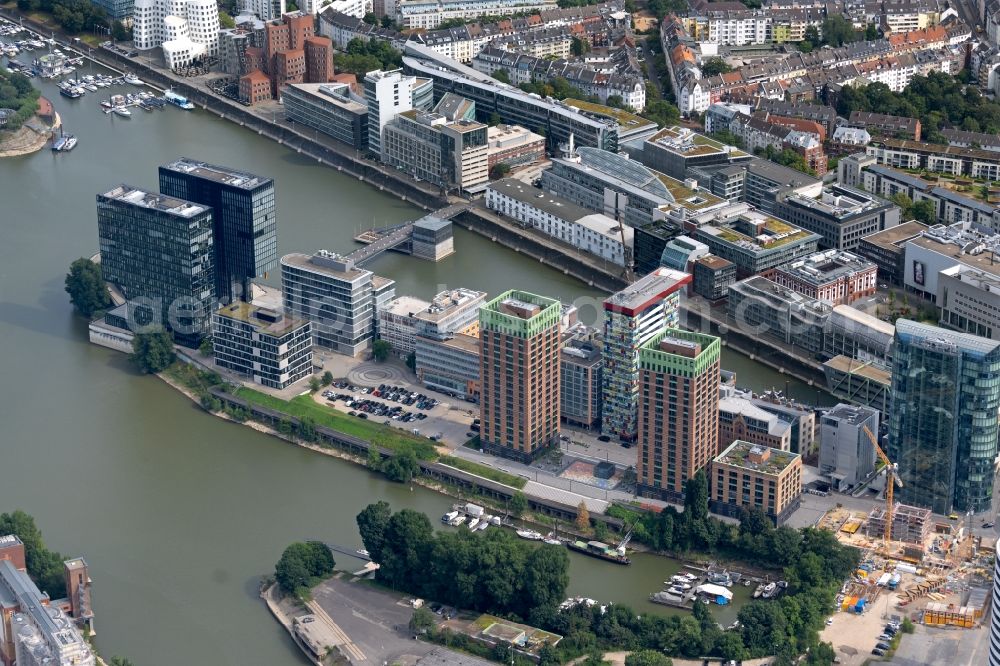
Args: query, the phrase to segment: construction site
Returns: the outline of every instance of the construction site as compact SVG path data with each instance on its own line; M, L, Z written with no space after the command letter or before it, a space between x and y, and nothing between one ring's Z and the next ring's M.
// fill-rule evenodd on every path
M886 490L868 512L847 509L838 504L820 519L818 526L832 531L842 543L857 547L862 551L861 564L850 580L845 583L837 600L837 613L828 623L823 639L832 641L850 663L852 654L868 656L881 632L882 623L906 619L929 626L970 629L980 627L988 613L996 536L976 536L968 519L954 515L948 518L936 518L930 510L901 504L894 500L894 489L902 486L891 462L871 436L885 478Z

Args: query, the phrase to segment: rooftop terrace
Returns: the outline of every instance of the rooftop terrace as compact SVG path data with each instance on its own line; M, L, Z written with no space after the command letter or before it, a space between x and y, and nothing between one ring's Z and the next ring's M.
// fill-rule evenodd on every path
M272 336L282 336L307 323L287 314L241 301L223 307L216 311L217 315L236 320L251 325L260 333Z
M715 458L715 462L731 465L769 475L777 476L801 457L797 454L763 446L740 440L736 440L724 451Z

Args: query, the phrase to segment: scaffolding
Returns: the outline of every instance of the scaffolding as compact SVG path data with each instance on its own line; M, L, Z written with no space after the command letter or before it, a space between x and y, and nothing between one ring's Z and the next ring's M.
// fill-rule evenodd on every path
M905 543L916 544L923 548L932 526L932 514L930 510L896 503L891 511L892 521L891 540ZM887 507L875 507L869 514L866 523L866 536L877 538L885 534L887 515Z

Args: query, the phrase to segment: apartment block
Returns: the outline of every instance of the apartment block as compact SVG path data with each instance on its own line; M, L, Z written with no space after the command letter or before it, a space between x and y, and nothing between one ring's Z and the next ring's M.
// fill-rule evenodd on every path
M427 310L431 304L419 298L404 295L394 299L378 310L378 335L380 339L390 344L393 352L401 358L405 358L411 353L415 352L416 336L416 313Z
M891 228L863 237L859 243L855 251L858 255L876 264L878 277L880 282L899 287L903 285L905 272L905 247L907 242L919 236L928 229L927 225L911 220Z
M877 285L877 267L874 263L849 252L832 249L815 253L776 268L768 272L766 277L778 284L809 297L835 305L848 304L858 299L874 295Z
M997 275L964 265L960 264L943 270L938 275L938 290L939 322L942 326L986 338L994 339L994 332L1000 338L1000 279Z
M728 297L729 289L736 281L736 267L734 263L713 255L708 255L695 260L693 267L693 289L695 293L712 302L717 302Z
M917 141L921 141L921 124L919 119L858 111L853 111L850 116L849 121L851 125L863 127L873 134L889 137Z
M869 145L865 151L876 159L879 164L899 169L924 170L987 180L1000 180L1000 152L973 148L963 148L956 146L945 146L902 139L883 139Z
M376 70L366 74L363 81L364 93L368 109L368 150L375 155L382 155L382 134L386 125L401 113L413 110L429 111L433 101L434 89L431 80L404 75L401 70L384 71Z
M310 321L315 344L349 356L358 356L369 350L376 331L377 311L395 297L395 283L356 266L351 259L321 249L313 255L289 254L281 258L282 291L285 310L293 316Z
M438 293L425 308L414 312L415 328L415 335L443 341L457 334L478 335L479 311L486 298L487 293L465 288L457 288Z
M381 160L385 164L442 187L453 187L466 191L488 182L487 125L473 121L461 120L452 122L438 113L411 110L400 113L384 127L381 145Z
M222 166L213 165L187 158L183 158L159 167L159 185L161 193L211 207L213 212L215 290L218 298L224 302L249 296L251 280L264 278L268 272L277 267L277 219L274 181L270 178Z
M719 400L719 425L718 446L722 450L735 441L740 440L783 451L791 451L792 425L774 414L760 408L749 399L735 395L726 395Z
M485 304L480 311L481 369L481 447L497 455L527 461L558 442L560 415L560 350L561 306L558 301L521 291L512 290L504 293Z
M177 342L196 347L201 339L209 333L215 300L216 241L213 230L213 211L210 207L178 198L153 193L127 185L121 185L96 196L99 242L104 280L116 285L131 304L129 330L141 331L148 327L156 329L162 326L172 331Z
M824 413L820 419L820 447L819 470L837 491L846 492L869 478L875 471L876 455L874 447L863 428L867 428L877 438L879 431L879 412L871 407L851 405L841 403Z
M290 84L284 90L282 98L287 119L302 126L309 127L359 150L368 150L368 109L362 98L356 98L351 92L349 85L340 83L318 84Z
M821 196L815 198L794 194L778 199L774 211L775 215L799 227L820 234L819 245L823 248L853 251L863 237L900 224L900 210L894 204L861 190L840 185L824 186Z
M791 451L800 454L804 459L811 457L818 452L818 443L815 410L810 406L804 405L773 391L766 391L757 398L749 397L751 403L763 410L775 415L781 420L790 425L791 445Z
M242 301L223 307L214 313L212 333L214 363L218 366L250 378L256 383L275 389L283 389L312 375L312 333L309 321L294 318L275 310L262 308Z
M819 234L804 230L794 225L754 210L746 210L733 215L716 219L713 223L700 226L692 234L694 239L706 244L712 254L736 264L737 278L755 275L815 252L820 238Z
M804 296L764 278L757 276L738 282L731 287L728 303L728 315L744 333L756 337L766 337L785 344L791 345L813 356L824 353L824 328L832 310L831 306Z
M566 331L563 336L563 344L560 354L560 410L563 421L569 424L588 429L595 427L599 424L602 413L602 374L603 364L601 344L594 329L590 329L578 323L574 328Z
M548 9L555 9L556 3L552 0L458 0L446 4L429 0L397 0L394 18L406 29L435 29L443 22L452 19L477 19L482 16L504 16L524 12L530 12Z
M473 402L479 402L481 379L481 366L480 343L478 337L459 333L450 338L435 339L419 336L415 337L415 353L416 373L421 382L429 388Z
M682 272L664 268L659 268L604 301L604 320L602 433L610 437L615 437L623 441L634 441L639 431L638 419L640 396L640 349L649 341L668 328L676 328L678 324L680 299L684 286L691 282L691 275Z
M505 164L511 167L515 167L532 164L545 159L545 137L535 133L523 127L508 125L489 126L487 136L487 156L489 170L499 164Z
M669 328L656 334L639 349L640 382L638 430L637 491L642 496L658 497L675 502L682 502L685 482L698 471L705 468L717 453L718 423L720 340L712 336Z
M711 491L710 507L714 513L735 517L740 515L741 511L756 508L762 509L777 525L782 525L799 506L802 489L802 461L800 455L737 440L712 460L709 480Z

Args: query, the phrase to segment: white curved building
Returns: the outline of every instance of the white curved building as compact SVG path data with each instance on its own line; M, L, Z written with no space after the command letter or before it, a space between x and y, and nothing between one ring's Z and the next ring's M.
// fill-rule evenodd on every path
M993 594L991 614L989 666L1000 666L1000 540L997 540L997 546L993 586Z
M217 3L213 0L136 0L133 18L133 43L138 50L148 50L162 47L165 62L169 68L174 69L187 65L204 56L214 56L218 55L219 33L220 28Z

